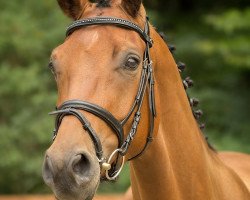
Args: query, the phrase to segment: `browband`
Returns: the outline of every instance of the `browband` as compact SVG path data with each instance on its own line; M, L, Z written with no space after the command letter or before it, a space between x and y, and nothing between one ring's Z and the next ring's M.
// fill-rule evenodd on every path
M74 22L69 26L68 27L66 31L66 37L68 36L76 30L86 26L99 25L115 25L121 27L130 29L136 31L141 37L145 42L150 44L150 47L152 47L152 40L148 34L146 33L149 31L149 27L147 27L146 26L144 31L137 25L132 22L122 19L111 17L98 17L94 18L90 18L86 19L78 20ZM146 28L148 29L147 31Z

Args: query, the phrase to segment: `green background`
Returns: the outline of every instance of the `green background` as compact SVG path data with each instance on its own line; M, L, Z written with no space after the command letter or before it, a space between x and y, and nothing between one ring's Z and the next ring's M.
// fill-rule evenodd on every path
M65 27L71 22L62 13L58 7L56 1L38 1L30 0L22 1L14 0L8 1L0 0L0 138L0 194L43 193L50 192L43 182L41 176L41 169L44 152L51 143L51 131L53 127L53 119L46 114L53 109L57 96L54 80L47 66L51 50L64 41ZM195 81L195 87L189 91L189 95L197 97L202 101L200 107L205 113L202 119L207 125L205 132L209 137L212 144L219 150L230 150L241 151L250 153L250 91L250 5L248 0L192 0L188 1L182 0L149 0L145 2L152 23L160 30L166 33L168 42L176 45L177 49L174 55L177 61L185 62L188 67L183 76L191 76ZM129 184L128 167L119 182L114 184L106 184L100 188L100 192L120 192L125 190Z

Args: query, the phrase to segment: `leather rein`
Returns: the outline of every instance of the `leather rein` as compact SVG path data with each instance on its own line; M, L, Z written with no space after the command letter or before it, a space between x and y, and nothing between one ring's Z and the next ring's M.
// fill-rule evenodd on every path
M94 145L96 153L101 169L106 170L106 178L109 180L115 180L119 175L122 170L125 160L125 156L137 132L138 126L141 119L141 110L143 101L148 87L148 92L150 116L150 126L146 142L144 147L140 153L129 160L137 158L144 152L148 145L153 139L154 122L156 115L154 87L154 78L152 62L150 55L150 49L153 45L153 41L150 37L149 22L147 17L146 20L144 30L132 22L122 19L111 17L97 17L95 18L91 18L75 21L67 28L66 35L67 37L76 30L86 26L99 25L112 25L131 30L136 31L145 42L146 44L146 48L144 54L143 68L142 71L138 91L132 107L126 117L121 121L117 120L110 112L99 106L86 101L76 100L70 100L65 102L54 111L49 114L52 115L56 115L55 124L55 128L53 134L54 135L53 140L55 140L60 126L64 117L71 115L76 117L81 122L83 129L87 131ZM93 114L103 120L115 133L118 139L118 148L112 153L108 159L103 156L102 144L97 134L88 120L81 111L84 111ZM125 140L124 137L124 127L133 114L134 114L133 122L130 130ZM113 159L116 159L116 162L112 164Z

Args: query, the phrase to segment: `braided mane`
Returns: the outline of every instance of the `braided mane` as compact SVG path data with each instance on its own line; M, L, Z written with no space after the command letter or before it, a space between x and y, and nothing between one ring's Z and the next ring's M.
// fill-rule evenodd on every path
M208 136L202 131L205 129L205 123L200 123L200 118L202 117L203 113L201 109L195 110L199 103L199 100L195 98L190 98L189 93L188 95L187 89L193 87L194 83L192 82L194 81L189 78L191 77L188 77L183 80L183 85L186 91L187 97L189 101L194 117L196 120L205 138L210 149L211 149L214 151L216 151L216 149L210 144ZM177 66L178 68L180 73L184 71L186 67L185 63L179 62L178 61ZM174 51L176 51L176 49L174 45L168 45L168 47L173 56L174 56ZM167 45L167 39L166 35L162 32L158 32L159 34L165 42Z

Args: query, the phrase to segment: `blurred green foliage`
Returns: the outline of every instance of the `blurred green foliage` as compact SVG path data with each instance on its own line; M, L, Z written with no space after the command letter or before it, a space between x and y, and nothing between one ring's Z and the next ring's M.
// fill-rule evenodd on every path
M41 170L43 155L51 140L51 131L53 127L53 120L46 114L53 109L56 99L56 90L54 81L47 67L51 50L63 41L66 25L70 22L59 9L55 1L45 1L37 2L33 0L28 0L21 2L16 0L8 1L0 0L0 52L0 153L1 157L0 166L0 193L40 193L49 191L42 181ZM175 55L176 59L186 62L189 67L184 75L190 75L198 86L191 90L191 94L200 98L205 112L204 118L207 123L206 133L211 137L212 142L219 149L244 151L250 153L250 127L249 123L250 107L250 95L249 91L250 81L250 6L248 0L221 0L217 1L213 0L195 1L173 0L167 1L159 0L151 1L145 1L152 22L167 34L169 42L176 44L177 48ZM127 168L118 184L100 188L100 192L124 191L129 184L129 173Z
M41 3L31 0L20 3L19 1L6 1L0 0L0 6L2 10L0 13L0 101L0 152L1 156L0 167L0 193L19 193L40 192L45 190L41 177L41 172L42 160L44 152L50 143L51 137L50 132L53 126L53 121L46 115L54 106L56 98L56 93L54 81L47 67L51 49L61 42L67 22L56 5L56 1L44 1Z

